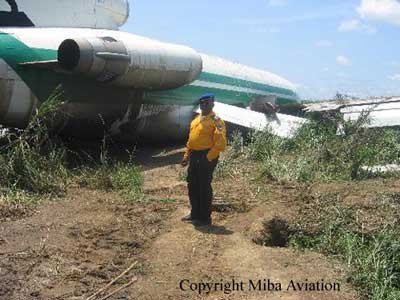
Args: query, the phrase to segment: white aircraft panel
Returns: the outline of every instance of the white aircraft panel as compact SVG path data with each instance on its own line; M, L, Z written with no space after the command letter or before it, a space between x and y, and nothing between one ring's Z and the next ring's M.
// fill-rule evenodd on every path
M371 121L367 127L383 127L400 126L400 102L393 102L391 103L385 103L374 105L350 106L343 108L340 110L344 115L347 120L357 120L360 115L362 111L367 111L372 110L369 116Z
M35 27L63 27L92 28L117 29L125 23L129 15L129 5L127 0L14 0L18 8L17 12L11 13L11 8L5 0L0 0L0 11L2 14L2 18L10 18L16 22L16 24L5 26L21 26L21 18L30 20Z
M293 116L278 113L268 118L265 114L222 103L216 101L213 110L219 117L225 121L256 130L264 130L268 126L273 134L281 137L288 138L292 137L295 131L303 125L307 120ZM196 112L200 113L200 109L197 107Z

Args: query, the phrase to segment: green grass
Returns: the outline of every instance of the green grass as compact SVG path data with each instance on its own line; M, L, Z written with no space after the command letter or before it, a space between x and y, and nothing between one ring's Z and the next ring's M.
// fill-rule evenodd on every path
M355 218L355 211L349 208L338 205L333 205L328 208L331 210L329 214L322 214L321 219L325 219L315 232L309 232L303 228L299 229L303 224L297 224L297 229L290 239L290 244L299 249L312 249L340 259L345 263L350 271L348 278L349 283L356 287L362 299L375 300L391 300L400 299L400 229L393 224L382 224L381 227L369 232L361 227L357 226Z
M291 181L302 182L344 180L357 180L375 176L396 176L400 174L370 174L361 167L370 167L375 165L396 164L400 163L400 136L398 131L383 128L369 129L364 127L368 122L368 113L363 113L357 121L345 121L339 114L330 120L320 121L311 120L300 128L291 139L283 139L272 135L268 129L262 132L253 133L247 148L247 157L257 161L262 165L262 175L278 181Z
M244 165L248 159L261 166L259 178L282 182L296 182L306 186L311 183L363 180L372 177L396 177L400 174L370 174L360 167L400 163L400 138L399 131L384 128L370 129L365 128L369 121L369 112L363 112L357 121L347 121L337 115L323 121L311 120L300 128L291 139L285 139L274 136L268 129L262 132L253 132L249 137L243 154L236 155L237 151L233 146L232 155L228 152L221 168L227 174L233 169L239 157ZM359 207L345 206L339 203L336 195L326 195L309 204L315 207L311 212L301 211L288 229L289 235L289 245L299 249L309 249L320 252L343 261L349 268L348 280L358 291L362 300L389 300L400 299L400 231L398 218L388 217L390 213L399 209L398 204L395 209L382 199L376 202L377 207L371 208L370 213L384 221L372 230L364 228L357 218ZM298 205L307 205L307 199L300 199ZM268 239L261 243L271 243Z
M130 158L127 162L112 158L107 148L106 138L104 138L101 147L99 162L89 155L88 156L84 164L80 166L76 172L81 186L86 186L93 189L108 191L118 191L122 198L128 201L137 201L143 198L142 186L143 184L143 177L139 167L134 164L133 157L133 153L128 153Z
M3 192L15 193L19 191L27 193L38 194L54 194L58 195L64 193L66 189L68 173L66 166L66 149L62 144L59 139L51 136L50 128L56 117L55 112L60 105L56 94L43 104L33 117L27 128L18 134L9 136L9 142L0 148L0 172L2 175L0 178L0 186Z
M220 179L224 178L228 176L234 176L234 174L237 170L236 169L237 163L241 163L240 162L239 158L242 156L244 148L243 147L243 137L239 131L235 131L230 137L228 141L228 145L227 149L221 156L218 163L215 171L215 175L214 175L216 179Z
M36 202L46 196L60 196L65 194L68 186L77 181L96 189L118 191L124 199L129 200L139 199L142 195L141 187L143 180L140 170L134 163L132 159L127 162L113 159L108 155L107 145L104 141L101 146L99 162L88 154L85 158L79 157L76 152L71 151L57 135L57 125L60 118L60 107L64 104L60 102L60 93L57 89L50 98L44 102L32 117L26 129L8 136L8 142L0 147L0 204L24 203L28 205ZM77 169L71 161L82 160L81 164Z

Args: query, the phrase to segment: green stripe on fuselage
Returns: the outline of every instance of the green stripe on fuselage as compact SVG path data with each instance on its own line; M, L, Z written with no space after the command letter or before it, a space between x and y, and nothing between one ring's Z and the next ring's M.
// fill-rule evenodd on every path
M57 50L34 48L29 47L12 35L0 32L0 59L5 60L10 67L22 78L40 100L47 99L57 86L68 86L69 88L76 87L77 92L81 92L86 94L85 87L89 87L92 91L98 87L105 88L93 80L74 75L68 75L56 73L50 70L40 70L21 66L20 63L39 61L53 60L57 59ZM290 103L295 102L296 94L290 90L235 78L206 72L202 72L197 79L205 82L223 84L227 85L226 89L215 88L211 87L201 87L189 85L177 89L165 91L145 92L145 96L143 100L150 103L160 104L193 105L200 95L207 91L215 93L218 101L243 107L248 106L250 101L261 95L256 93L229 90L229 86L253 89L274 94L280 94L277 99L277 104ZM114 87L107 85L111 89ZM120 89L127 90L125 87Z
M40 100L47 99L55 89L62 81L62 76L48 70L37 70L25 67L20 65L21 63L39 61L53 60L57 58L57 51L48 49L41 49L29 47L12 35L10 34L0 32L0 59L4 60L19 76L32 90L39 99Z
M280 94L289 96L296 97L296 94L291 90L260 83L255 82L236 78L226 76L222 75L205 72L202 72L198 78L198 80L203 80L209 82L224 84L229 85L257 90L272 93Z
M206 92L211 92L215 94L217 101L232 105L244 107L249 106L250 102L259 96L258 94L240 92L220 89L209 87L211 88L188 85L174 90L154 92L147 92L145 95L145 101L151 103L157 104L182 105L195 105L199 97ZM292 103L296 102L295 100L282 97L277 97L277 104L282 105L288 103Z

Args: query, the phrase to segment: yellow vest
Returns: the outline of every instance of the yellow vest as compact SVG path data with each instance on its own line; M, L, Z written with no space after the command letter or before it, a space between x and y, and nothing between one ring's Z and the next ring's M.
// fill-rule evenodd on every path
M226 129L225 124L223 120L216 116L214 112L210 112L207 116L203 116L199 115L191 122L190 129L189 137L188 141L186 145L186 150L184 155L184 159L188 159L191 151L194 150L204 150L209 149L207 155L207 159L210 161L215 159L219 156L220 152L224 151L226 147Z

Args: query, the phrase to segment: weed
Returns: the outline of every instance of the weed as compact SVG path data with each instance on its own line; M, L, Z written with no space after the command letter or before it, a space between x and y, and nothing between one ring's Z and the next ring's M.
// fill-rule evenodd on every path
M57 109L63 104L59 100L59 94L55 93L47 100L43 103L32 118L26 129L16 136L8 136L9 142L0 148L0 172L2 175L0 179L0 186L7 190L11 191L11 195L17 191L23 191L36 194L60 194L66 191L68 173L65 162L66 154L66 149L59 140L50 136L51 129L55 122Z
M97 189L109 191L112 190L118 191L125 200L131 201L140 199L143 195L142 190L143 178L141 173L139 167L134 164L133 159L133 153L128 153L130 158L128 162L113 160L109 154L107 146L106 138L104 138L101 147L99 162L96 162L93 158L89 156L90 165L86 164L80 169L80 178L81 176L80 185L83 186L87 186L93 189Z
M350 207L346 207L337 203L334 203L326 208L321 210L320 220L322 220L317 229L310 230L309 224L304 220L292 227L296 228L290 238L290 245L302 249L313 249L337 257L346 263L350 271L349 280L359 291L362 299L381 300L391 300L398 299L400 294L400 233L394 224L384 223L380 227L370 231L366 231L362 224L357 224L356 211ZM321 208L325 204L321 203Z
M240 157L243 151L243 137L239 130L232 133L228 142L229 146L227 150L220 159L215 172L215 178L222 178L235 172L235 165L236 160Z
M259 161L263 167L262 174L276 180L307 182L312 181L351 180L360 179L371 176L363 167L368 167L376 165L395 164L400 162L400 137L397 131L389 129L370 129L365 127L369 121L369 111L360 114L357 120L353 121L345 120L341 114L331 115L327 119L320 121L311 121L301 127L291 139L283 139L272 135L269 130L253 133L247 151L247 157Z

